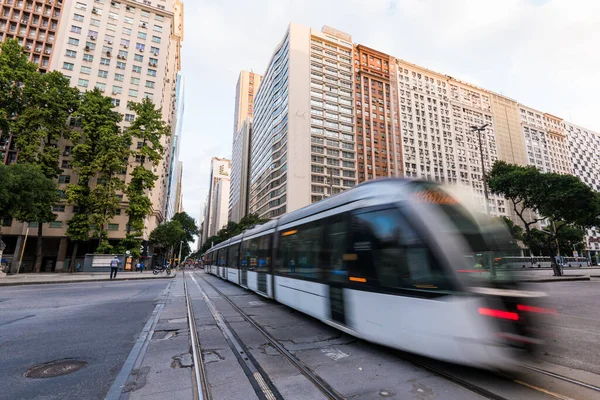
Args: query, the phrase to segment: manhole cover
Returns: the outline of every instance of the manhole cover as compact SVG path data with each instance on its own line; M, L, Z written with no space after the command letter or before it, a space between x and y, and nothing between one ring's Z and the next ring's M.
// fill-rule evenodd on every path
M88 362L70 359L65 359L48 362L31 368L23 375L26 377L35 379L44 378L50 378L69 374L78 371L86 366Z

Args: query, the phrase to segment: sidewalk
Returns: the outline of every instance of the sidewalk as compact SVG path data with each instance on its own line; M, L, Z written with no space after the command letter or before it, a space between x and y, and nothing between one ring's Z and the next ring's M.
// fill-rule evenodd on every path
M116 387L114 392L107 395L106 400L160 400L164 399L185 400L193 398L192 374L193 366L192 356L190 351L189 328L184 294L183 273L176 279L172 280L162 301L164 306L158 314L151 328L148 333L143 350L136 355L136 360L130 371L122 371L129 374L125 384Z
M0 276L0 286L12 286L21 285L44 284L77 283L88 282L106 281L110 280L110 272L94 272L88 273L84 272L76 273L62 273L28 273L13 275ZM165 273L154 275L151 270L141 272L129 272L119 271L115 280L121 281L147 279L161 279L174 278L178 272L174 270L169 276Z

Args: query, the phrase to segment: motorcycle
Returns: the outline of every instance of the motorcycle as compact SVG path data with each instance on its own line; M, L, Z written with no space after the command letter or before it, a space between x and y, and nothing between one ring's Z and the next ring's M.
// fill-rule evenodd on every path
M153 273L154 275L158 275L160 273L166 272L167 276L171 274L171 270L170 266L166 265L168 266L155 266L153 269Z

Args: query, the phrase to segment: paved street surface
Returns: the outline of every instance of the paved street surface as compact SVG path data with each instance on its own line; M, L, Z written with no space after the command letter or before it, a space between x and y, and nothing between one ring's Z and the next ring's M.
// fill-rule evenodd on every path
M504 399L593 399L598 393L558 379L526 371L515 379L421 358L416 365L406 361L402 353L356 339L282 305L201 271L187 271L171 279L0 287L0 399L94 399L127 400L192 399L196 384L184 287L186 281L194 315L207 382L213 399L246 400L261 398L263 388L285 399L324 399L324 395L299 369L276 349L241 313L246 314L330 387L345 398L360 399L390 398L399 399L481 399L489 396L453 382L422 367L427 365ZM532 283L533 288L549 293L547 305L558 310L559 315L547 321L548 344L538 367L595 385L600 385L599 315L596 308L600 301L600 278L587 281ZM74 359L89 363L83 369L58 377L38 379L24 377L25 371L37 365L60 359ZM264 378L264 386L257 385L256 375ZM230 298L239 310L226 300Z
M154 301L172 280L143 280L134 281L18 286L0 288L0 399L43 399L47 400L88 399L102 399L120 370L141 330L155 306ZM86 367L74 373L54 378L34 379L24 377L24 373L33 366L66 358L71 358L88 362Z
M589 281L577 282L543 283L534 284L549 294L548 305L558 311L559 315L548 322L548 345L542 358L546 361L573 368L594 373L600 375L600 279L593 279Z

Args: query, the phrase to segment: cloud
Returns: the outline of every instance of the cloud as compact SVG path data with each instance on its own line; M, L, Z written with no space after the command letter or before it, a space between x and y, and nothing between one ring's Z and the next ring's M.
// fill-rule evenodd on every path
M600 89L597 73L600 69L600 52L596 51L600 36L600 2L593 0L504 0L492 1L470 0L337 0L306 0L302 2L287 0L252 1L216 0L186 0L185 5L185 35L182 64L186 82L186 107L180 156L184 164L184 209L198 219L208 190L210 160L212 156L229 157L231 152L235 87L239 71L246 68L263 73L275 47L282 38L290 21L320 29L325 24L352 35L353 40L405 60L503 94L527 105L559 116L600 132L599 104L596 94Z

